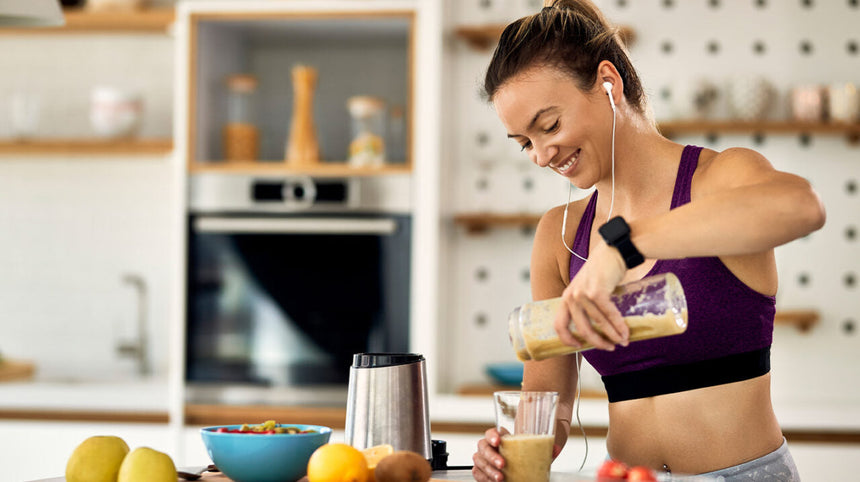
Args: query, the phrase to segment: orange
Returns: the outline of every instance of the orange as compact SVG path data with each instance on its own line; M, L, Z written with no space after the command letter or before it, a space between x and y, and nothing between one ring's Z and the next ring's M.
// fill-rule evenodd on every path
M367 461L361 451L349 445L341 443L331 443L319 447L311 456L308 463L307 475L309 482L368 482L369 472Z
M378 462L387 456L394 453L394 448L389 444L383 444L361 450L367 462L369 471L368 482L375 482L375 469Z

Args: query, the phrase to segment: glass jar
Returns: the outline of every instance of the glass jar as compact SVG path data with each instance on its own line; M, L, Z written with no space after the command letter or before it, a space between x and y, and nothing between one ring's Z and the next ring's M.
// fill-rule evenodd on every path
M620 286L612 293L611 298L630 329L629 340L634 341L660 337L683 333L686 329L688 317L686 299L680 282L674 273L664 273ZM540 360L594 348L577 334L573 321L569 326L571 333L584 345L578 348L562 343L554 328L554 320L562 302L561 297L524 304L516 309L509 315L509 334L515 351L520 360Z
M257 80L254 76L245 74L235 74L227 77L227 121L223 128L223 140L224 158L228 161L250 161L258 159L259 151L259 131L256 125L255 93L257 86Z
M385 161L385 102L380 98L365 96L357 96L348 99L347 106L352 119L352 139L349 148L349 163L355 167L372 166L381 166Z

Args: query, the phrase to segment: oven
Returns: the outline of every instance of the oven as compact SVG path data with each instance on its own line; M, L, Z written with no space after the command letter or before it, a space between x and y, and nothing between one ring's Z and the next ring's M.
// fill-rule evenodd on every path
M186 335L186 370L187 396L192 402L281 403L344 403L352 355L363 352L408 352L411 225L408 176L333 178L284 175L256 176L207 173L191 176L189 194Z

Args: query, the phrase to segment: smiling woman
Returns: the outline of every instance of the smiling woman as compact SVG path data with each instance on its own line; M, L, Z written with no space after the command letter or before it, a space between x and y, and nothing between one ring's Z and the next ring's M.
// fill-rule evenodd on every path
M735 148L721 152L673 143L658 132L637 75L616 32L593 4L586 0L555 0L533 15L516 20L505 29L487 71L484 88L510 138L518 143L536 166L550 168L581 189L597 188L589 198L555 207L543 216L536 231L531 262L532 296L537 300L562 297L554 328L563 342L577 348L583 343L572 337L568 325L597 348L582 354L601 375L610 401L607 446L609 456L630 466L646 466L656 470L724 476L729 480L799 480L770 401L770 361L777 277L773 248L821 228L824 222L824 207L805 179L777 170L758 152ZM688 301L689 329L679 336L630 343L629 330L609 296L619 284L670 271L679 277ZM523 390L560 392L555 454L559 454L569 432L580 359L570 355L525 363ZM473 473L477 480L500 480L504 460L498 451L500 435L492 429L478 445Z

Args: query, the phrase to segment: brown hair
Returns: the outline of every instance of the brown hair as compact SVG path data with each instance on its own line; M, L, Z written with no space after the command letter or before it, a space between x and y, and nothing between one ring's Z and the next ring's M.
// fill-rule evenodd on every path
M558 68L572 77L581 91L587 91L593 88L597 75L597 67L601 61L608 60L614 65L623 80L624 94L628 102L640 113L644 113L646 100L640 80L628 56L617 29L608 22L598 8L589 0L546 0L544 8L538 13L515 20L504 29L487 70L484 83L484 93L490 102L499 88L512 77L530 67L542 64Z

